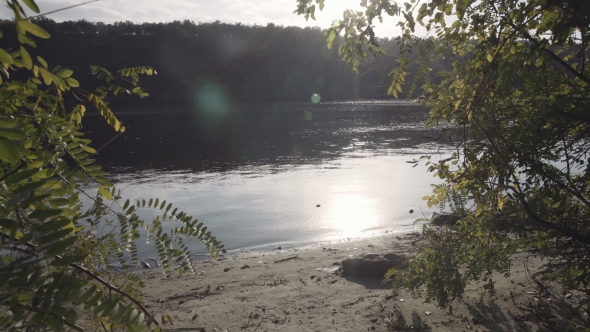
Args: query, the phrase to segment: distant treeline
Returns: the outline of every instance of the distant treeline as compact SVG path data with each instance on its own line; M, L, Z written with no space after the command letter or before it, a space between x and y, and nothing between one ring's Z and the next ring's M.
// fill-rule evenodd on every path
M85 86L92 86L95 81L89 70L89 65L97 65L112 70L133 66L152 66L157 70L158 76L142 78L141 86L150 94L149 102L183 102L192 101L200 91L207 91L213 87L233 100L248 101L307 101L315 93L319 93L323 101L392 98L386 95L390 80L386 75L396 64L394 56L382 56L374 66L363 65L358 74L344 64L337 51L342 40L337 40L332 51L326 48L326 38L321 29L277 26L271 23L265 26L258 25L226 24L218 21L211 23L195 23L189 20L166 23L145 23L119 22L112 24L82 20L57 23L51 19L40 17L34 21L52 35L49 40L37 40L37 48L30 51L34 54L41 54L50 65L62 65L74 70L75 76ZM0 26L4 36L0 41L0 46L5 47L16 45L14 29L14 23L3 21ZM396 39L386 39L378 40L388 54L395 55L397 51ZM416 97L420 92L416 91L412 97Z

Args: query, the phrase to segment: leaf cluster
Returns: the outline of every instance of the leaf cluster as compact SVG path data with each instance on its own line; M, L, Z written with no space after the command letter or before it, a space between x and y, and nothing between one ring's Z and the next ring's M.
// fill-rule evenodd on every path
M426 285L425 297L444 307L461 295L467 281L488 280L493 271L507 273L508 260L517 252L533 250L548 262L534 277L546 288L549 281L557 281L566 289L579 291L584 296L574 311L581 326L590 326L582 312L588 309L590 299L588 254L590 250L590 173L588 169L590 145L590 119L587 114L590 104L590 70L588 66L590 39L590 4L581 1L509 0L471 0L409 1L397 12L388 10L397 3L387 0L362 2L367 11L354 17L356 23L386 14L400 16L401 43L410 43L441 57L450 51L456 59L451 67L436 71L441 83L426 82L421 88L425 95L423 104L431 109L426 123L457 144L455 152L446 160L428 163L429 170L444 181L444 185L436 187L433 195L425 197L429 206L454 202L453 210L460 209L461 220L452 228L438 229L428 225L424 228L425 244L407 271L390 271L396 287L406 287L417 292ZM392 70L392 87L389 92L394 95L401 90L412 60L402 47L397 67ZM364 57L364 48L348 43L342 53L349 64L351 56ZM353 27L344 15L343 25L335 29L351 42L359 39L348 31ZM367 23L367 29L355 29L366 37L362 42L367 48L371 47L372 26ZM433 36L418 39L413 36L418 23ZM493 282L488 282L485 290L493 290ZM465 195L471 199L467 202L458 198Z
M133 203L124 199L92 157L98 152L80 130L88 106L95 108L116 131L125 132L124 124L118 119L106 100L110 94L117 94L123 91L143 97L148 95L138 86L139 76L156 74L152 67L139 67L123 69L114 74L104 68L92 67L91 71L106 83L92 90L84 90L72 76L74 71L58 66L51 68L43 58L32 59L25 48L36 46L32 37L49 38L46 32L27 18L21 3L38 13L38 9L33 0L15 0L7 2L14 14L20 43L14 52L0 49L0 64L6 79L0 86L0 327L4 330L82 330L81 325L100 326L110 329L136 330L154 327L159 330L158 322L141 304L141 280L132 273L112 273L117 269L133 267L138 263L137 241L143 229L149 231L148 239L154 241L164 275L173 270L192 271L186 239L195 239L205 244L214 256L224 248L222 244L196 219L158 199ZM137 216L137 209L150 209L158 212L157 217L149 223ZM20 71L26 79L22 81L8 80L8 71ZM66 106L75 100L77 104L69 110Z

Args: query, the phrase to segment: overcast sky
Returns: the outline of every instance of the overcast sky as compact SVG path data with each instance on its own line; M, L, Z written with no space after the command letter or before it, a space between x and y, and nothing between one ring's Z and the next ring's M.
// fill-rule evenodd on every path
M342 17L342 12L347 8L360 10L360 0L326 0L326 6L322 12L316 13L316 22L311 19L307 23L304 18L292 13L296 8L296 0L100 0L74 8L54 13L47 16L57 21L85 19L89 21L111 23L118 21L147 22L167 22L186 19L196 22L212 22L217 20L228 23L236 23L265 25L270 22L277 25L290 26L318 26L325 29L330 26L332 21ZM88 0L35 0L42 12L46 12L81 3ZM379 37L391 37L399 34L399 29L394 28L398 18L391 18L377 27ZM4 19L10 18L10 11L1 5L0 16Z

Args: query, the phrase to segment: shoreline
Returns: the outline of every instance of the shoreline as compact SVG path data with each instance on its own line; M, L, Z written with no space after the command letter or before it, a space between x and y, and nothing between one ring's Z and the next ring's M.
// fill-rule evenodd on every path
M172 274L166 279L159 269L133 271L145 282L144 302L147 309L161 322L161 314L171 316L174 325L161 326L179 331L407 331L534 331L539 329L531 319L537 304L558 302L542 299L520 264L514 264L511 277L493 276L496 283L496 296L492 299L482 287L483 283L469 285L463 298L454 302L452 314L404 291L393 297L390 286L381 284L381 278L340 276L334 273L344 259L368 253L384 254L391 253L410 255L416 248L411 231L368 238L321 242L309 246L272 252L249 252L216 260L210 259L194 262L194 274ZM542 262L537 258L529 260L529 267L533 268Z
M391 236L398 236L410 233L418 233L422 232L421 225L417 226L419 227L414 226L410 228L389 230L379 230L368 232L360 236L310 242L305 242L283 245L279 247L273 247L275 244L267 244L254 247L251 248L235 249L228 251L224 254L220 254L219 256L227 259L237 259L246 258L254 254L261 254L277 252L282 252L317 249L319 247L349 242L351 243ZM195 261L201 261L206 259L210 259L209 252L204 251L192 254L191 255Z

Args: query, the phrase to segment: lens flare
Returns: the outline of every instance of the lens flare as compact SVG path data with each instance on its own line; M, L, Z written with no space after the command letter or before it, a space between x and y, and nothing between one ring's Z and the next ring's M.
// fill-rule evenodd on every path
M311 96L311 101L316 104L320 102L321 98L322 97L318 94L316 93Z
M207 114L212 115L219 115L227 113L230 106L229 97L223 88L217 84L213 82L207 82L197 87L195 97L200 111Z

